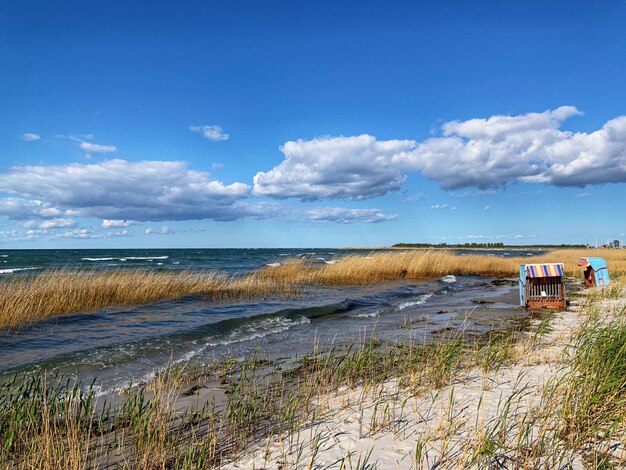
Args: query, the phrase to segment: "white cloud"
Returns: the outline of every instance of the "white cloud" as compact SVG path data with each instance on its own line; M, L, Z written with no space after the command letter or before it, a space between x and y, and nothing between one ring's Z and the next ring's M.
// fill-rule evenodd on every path
M190 126L189 129L194 132L200 133L206 138L212 141L224 141L229 139L229 134L225 133L224 132L221 126L215 125L205 125L201 126Z
M386 215L379 209L355 209L332 207L325 207L321 208L310 209L304 212L305 218L312 221L324 221L344 224L359 223L376 223L397 220L399 216L393 215Z
M106 236L109 238L118 237L123 237L130 236L129 231L125 229L117 231L111 231L107 232Z
M112 228L127 227L136 223L135 221L131 220L122 220L108 219L104 219L101 224L101 228L107 229Z
M249 207L238 202L250 194L250 186L240 183L225 184L210 179L206 173L188 169L186 163L173 161L149 161L131 162L119 159L114 159L92 164L74 164L58 166L26 166L12 168L9 172L0 174L0 191L21 196L0 199L0 213L22 219L32 218L33 215L51 217L67 211L80 216L87 216L110 220L125 220L148 221L201 219L234 220L249 215Z
M564 186L584 186L588 184L620 182L626 181L626 115L608 121L600 130L589 133L575 133L559 129L565 119L582 114L573 106L563 106L553 110L516 116L495 116L485 119L472 119L463 122L455 121L443 125L443 137L431 138L418 145L414 152L397 159L398 163L419 171L426 177L439 181L444 190L472 186L482 189L501 186L514 181L542 183Z
M224 168L224 164L217 162L215 162L211 164L211 168L215 170L218 170Z
M452 211L456 211L456 207L455 206L451 206L447 204L433 204L435 205L431 205L431 209L438 210L444 210L448 209Z
M34 238L32 235L27 234L14 230L0 230L0 240L5 241L21 241L30 240Z
M489 211L491 208L491 206L487 205L485 206L484 207L484 211Z
M408 203L421 201L427 198L427 197L426 193L422 192L418 192L420 193L417 193L412 196L408 196L403 199L403 202Z
M260 202L252 204L247 204L245 208L247 217L259 220L276 220L278 219L291 222L301 222L305 221L322 222L332 222L344 224L355 223L375 223L388 221L392 221L398 219L398 215L388 215L379 209L364 209L333 207L316 207L308 209L304 209L301 207L269 202Z
M168 226L160 226L162 227L156 229L152 228L147 228L144 233L148 235L152 234L163 235L168 235L173 233L173 230Z
M438 181L444 189L451 190L469 187L479 188L479 192L455 193L456 198L488 195L496 188L515 182L542 183L565 186L626 182L626 116L620 116L605 123L601 129L589 133L564 131L560 128L566 119L583 114L571 105L542 112L511 116L502 115L444 123L440 136L418 142L411 140L397 140L379 141L372 135L325 137L309 140L288 141L281 148L284 160L269 171L257 173L254 179L254 195L278 198L296 198L306 202L322 199L365 199L380 196L401 188L408 172L415 171L430 179Z
M582 199L586 198L590 198L591 196L591 194L589 193L581 193L577 195L576 194L576 198Z
M80 148L90 153L111 153L117 151L117 147L112 145L101 145L89 142L84 141L80 143Z
M54 217L64 214L59 208L53 207L47 202L36 199L27 199L12 197L0 197L0 215L7 216L12 219L22 220L34 217ZM7 188L5 191L10 192Z
M280 148L286 158L279 164L268 172L258 172L254 178L254 194L258 196L270 196L276 198L295 198L305 201L312 201L324 198L335 199L350 199L359 200L381 196L391 191L399 190L407 177L401 175L397 164L393 163L394 158L400 158L414 148L414 142L406 140L377 141L375 137L368 135L361 135L353 137L324 137L306 141L300 140L287 142Z
M39 134L33 133L25 133L20 136L20 138L21 140L29 142L41 140L41 136Z
M76 142L80 143L86 140L91 140L95 137L94 136L93 134L78 134L66 135L59 134L55 135L56 138L67 139Z
M101 236L97 234L92 233L89 229L75 229L73 230L64 232L58 235L58 237L63 238L82 239L86 239L101 238Z
M67 228L72 227L76 224L74 220L70 219L56 218L58 219L53 219L42 221L44 222L39 223L38 228L42 230L46 230L60 228Z

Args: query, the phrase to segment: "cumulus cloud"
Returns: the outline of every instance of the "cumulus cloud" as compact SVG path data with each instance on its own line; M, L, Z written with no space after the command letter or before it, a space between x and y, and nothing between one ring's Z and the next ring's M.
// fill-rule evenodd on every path
M114 159L92 164L74 164L58 166L26 166L12 168L9 172L0 174L0 191L19 196L0 199L0 214L26 219L35 214L51 216L69 211L76 215L112 220L152 221L201 219L234 220L247 215L247 208L237 202L249 195L250 186L240 183L225 184L210 179L207 173L188 169L186 163L173 161L149 161L131 162L119 159Z
M90 153L111 153L117 151L117 147L113 145L101 145L90 142L84 141L80 143L80 148Z
M305 211L305 218L312 221L321 221L345 224L358 223L376 223L397 220L398 215L386 215L379 209L356 209L333 207L314 208Z
M22 220L34 217L39 217L43 218L50 217L55 217L63 214L64 212L57 207L53 207L50 203L36 199L26 199L15 197L0 197L0 215L7 216L12 219ZM9 192L6 188L5 191Z
M202 134L206 138L212 141L224 141L229 139L229 134L224 132L221 126L215 125L192 126L188 127L191 131L196 132Z
M154 234L159 235L165 235L172 234L173 230L168 226L160 226L162 227L156 229L152 228L149 228L145 229L145 234L148 235Z
M58 235L59 238L84 239L88 239L101 238L101 235L92 233L89 229L75 229L74 230L68 231L63 232Z
M67 228L72 227L77 224L74 220L61 218L54 219L46 220L38 224L38 228L42 230L47 230L59 228Z
M115 231L111 231L107 232L106 236L109 238L120 237L125 237L130 236L129 231L125 229L121 230Z
M122 220L108 219L104 219L101 224L101 227L105 229L124 227L127 227L131 225L136 223L136 221L130 220Z
M29 142L41 140L41 136L39 134L33 133L25 133L20 136L20 138L21 140Z
M270 196L276 198L295 198L305 201L314 201L324 198L361 200L381 196L391 191L399 190L407 178L400 173L400 169L393 159L402 159L404 154L412 150L415 142L404 140L377 141L375 137L368 135L361 135L353 137L324 137L307 141L301 140L287 142L280 148L286 159L269 171L257 173L254 178L254 194L258 196Z
M370 209L365 209L334 207L317 207L306 209L300 207L270 202L258 202L245 205L246 217L261 220L273 220L280 219L285 221L296 222L310 221L315 222L332 222L344 224L357 223L376 223L397 220L399 216L386 214L381 210L376 208Z
M454 206L450 206L450 205L446 203L447 204L437 204L431 205L431 209L436 210L448 210L455 211L456 209L456 207Z
M553 110L516 116L493 116L489 118L449 122L443 126L443 136L429 139L419 144L414 152L395 159L400 165L419 171L428 178L439 181L444 190L472 186L481 189L501 186L514 181L554 184L560 186L584 186L588 184L620 182L626 181L626 115L608 121L601 129L590 133L564 131L559 128L567 118L583 114L574 106L563 106Z
M257 173L254 179L254 195L278 198L294 198L310 202L324 198L360 200L380 196L401 188L409 172L419 172L426 177L439 182L442 188L449 190L471 187L479 188L479 192L458 193L458 198L486 195L495 188L514 182L543 183L561 186L584 186L590 184L626 182L626 116L620 116L605 123L600 129L590 133L561 130L564 120L583 114L574 106L562 106L552 110L513 116L501 115L445 123L441 129L441 135L419 142L412 140L394 140L380 141L370 135L347 137L326 137L309 140L288 141L280 149L284 155L284 160L269 171Z

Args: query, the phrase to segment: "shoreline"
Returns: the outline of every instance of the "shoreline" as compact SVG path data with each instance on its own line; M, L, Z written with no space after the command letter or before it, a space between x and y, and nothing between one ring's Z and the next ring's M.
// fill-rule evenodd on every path
M342 468L482 468L488 464L505 464L514 468L555 467L566 462L574 468L588 468L589 458L626 463L626 450L613 442L623 440L623 427L602 429L602 439L585 425L586 415L575 411L576 390L587 384L574 385L577 355L585 349L579 338L594 328L626 326L626 298L620 279L609 288L589 290L579 294L569 289L572 306L566 311L532 316L530 324L479 335L445 327L428 342L412 336L409 341L381 343L370 331L348 347L314 344L311 352L276 359L264 356L262 351L250 357L226 359L209 364L177 364L158 374L152 381L131 390L105 405L89 392L55 389L39 390L47 379L17 385L27 392L7 398L5 387L0 405L0 415L10 426L0 432L6 454L0 454L0 463L16 457L22 465L64 467L76 464L80 468L117 468L122 465L187 468ZM516 289L512 285L504 295L476 297L473 312L488 305L516 301ZM626 400L618 403L620 414L608 417L626 426ZM571 397L572 411L554 400L554 396ZM594 410L602 427L605 410ZM21 414L30 409L42 411L42 416ZM590 452L589 441L599 450ZM6 432L19 437L15 443Z
M224 469L265 468L386 468L411 469L440 468L485 468L491 464L505 468L559 468L568 464L574 469L598 468L602 464L622 468L626 463L625 427L618 427L615 434L593 439L591 448L585 440L571 447L558 436L560 405L551 394L560 389L568 378L572 367L569 357L575 355L574 343L598 308L608 315L599 321L605 326L614 321L623 322L626 311L626 296L621 286L619 296L590 301L586 291L566 310L545 318L534 318L526 338L519 337L500 362L489 367L467 367L440 388L432 388L415 393L409 391L399 376L372 386L343 387L319 397L317 414L294 431L275 435L255 444L246 455L227 464ZM595 289L590 296L598 295Z

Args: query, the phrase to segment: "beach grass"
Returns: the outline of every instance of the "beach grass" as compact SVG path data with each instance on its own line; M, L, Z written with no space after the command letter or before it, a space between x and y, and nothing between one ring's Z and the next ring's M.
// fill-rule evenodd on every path
M296 359L289 368L257 358L229 359L204 366L173 365L149 383L125 390L116 406L99 403L92 388L41 373L18 377L0 387L0 465L13 468L179 468L190 469L219 468L255 449L263 454L268 468L280 461L283 468L320 468L325 449L334 442L323 427L315 426L344 409L359 423L359 437L368 440L390 433L400 439L414 439L410 457L416 468L490 468L501 464L509 468L565 468L580 456L590 468L620 468L626 460L612 454L616 443L623 442L626 422L626 312L623 306L610 312L605 302L618 302L615 290L596 290L577 315L585 319L567 341L563 353L552 353L559 368L550 374L544 388L532 391L522 366L520 376L504 378L509 395L500 396L495 405L479 399L476 411L456 393L477 371L494 383L514 366L550 347L558 321L554 315L537 321L531 329L496 332L468 343L457 334L433 343L381 344L373 335L344 350L333 348L324 351L315 343L310 354ZM183 384L203 376L213 377L225 387L225 402L208 401L182 410L175 406ZM344 453L336 463L343 468L377 468L372 448ZM417 422L409 405L419 398L426 404L416 410L421 421L434 423L431 431L407 435L407 425ZM272 444L283 442L284 454L272 455ZM497 411L485 421L481 408L488 405Z

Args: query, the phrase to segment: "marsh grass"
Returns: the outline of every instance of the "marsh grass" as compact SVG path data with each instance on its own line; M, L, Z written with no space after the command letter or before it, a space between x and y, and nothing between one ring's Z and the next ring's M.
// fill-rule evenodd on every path
M406 250L408 251L374 252L367 256L349 255L336 259L335 263L321 266L305 260L288 260L277 266L264 268L244 276L228 276L212 272L126 270L94 271L62 269L46 271L37 275L8 278L0 281L0 328L13 328L53 316L147 303L163 299L175 299L194 294L215 301L298 295L311 286L367 285L393 280L408 279L413 280L430 279L448 275L478 275L494 277L517 277L520 263L565 262L567 275L580 277L582 272L577 263L580 256L604 256L615 279L626 272L626 250L559 250L531 258L502 258L494 256L476 255L460 256L445 250ZM618 295L618 291L609 286L608 291Z
M197 272L179 271L161 272L138 270L88 271L62 269L43 273L33 276L13 278L0 282L0 328L12 328L35 321L62 314L95 311L114 306L129 306L164 299L174 299L189 295L199 295L210 300L226 300L248 298L258 298L271 295L297 295L297 288L288 280L269 280L251 276L237 278L219 275L214 272Z

